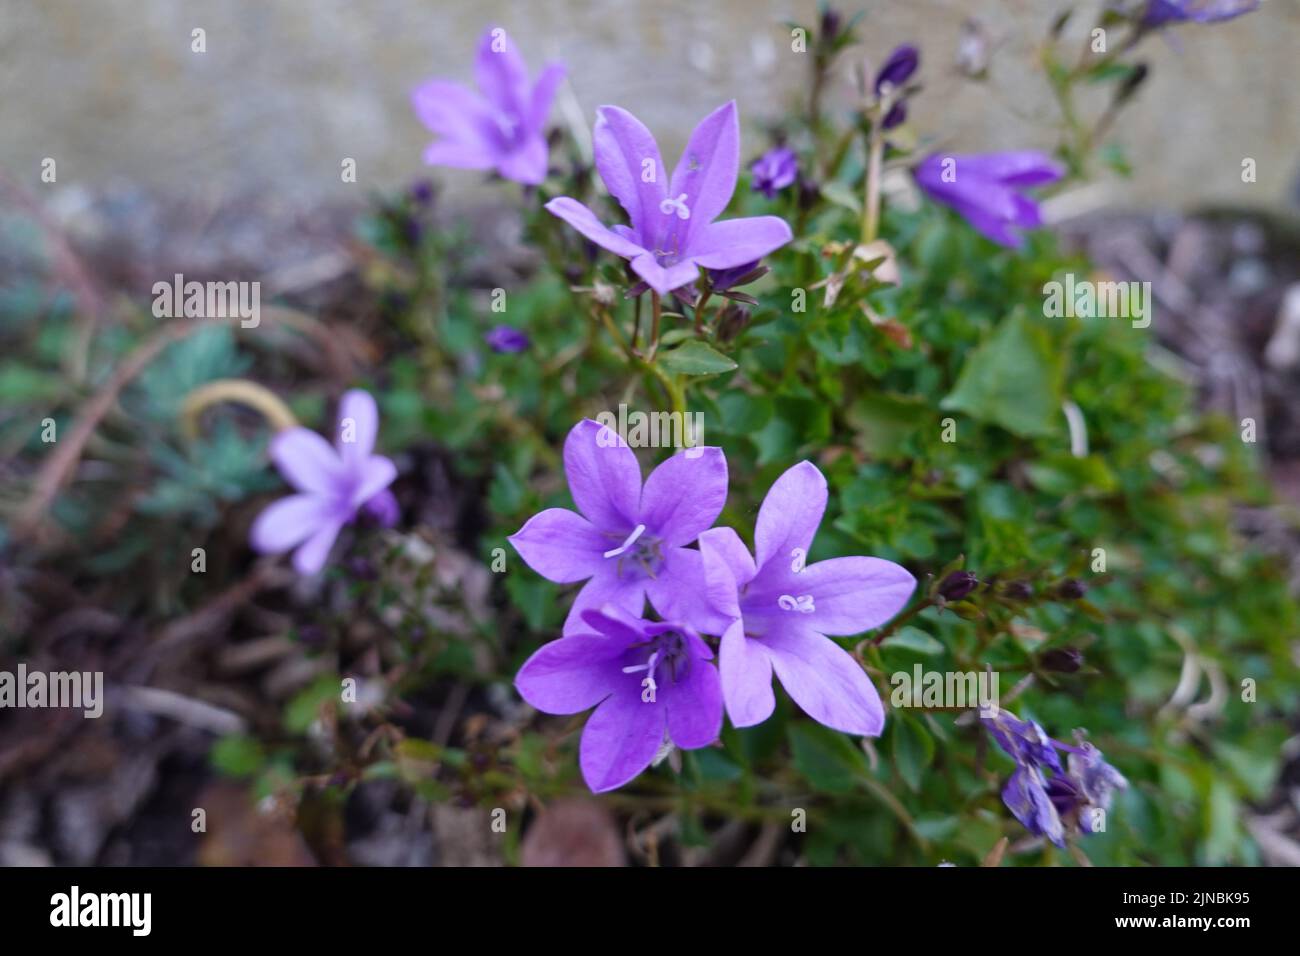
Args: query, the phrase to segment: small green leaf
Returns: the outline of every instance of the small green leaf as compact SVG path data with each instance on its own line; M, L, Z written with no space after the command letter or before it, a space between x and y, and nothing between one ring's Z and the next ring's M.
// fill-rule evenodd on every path
M734 370L737 364L708 345L698 340L691 340L661 356L660 361L661 366L672 373L696 376L717 374Z
M851 791L859 778L865 775L867 770L865 757L845 735L816 723L798 722L789 726L789 736L796 768L815 787L826 792L843 793Z

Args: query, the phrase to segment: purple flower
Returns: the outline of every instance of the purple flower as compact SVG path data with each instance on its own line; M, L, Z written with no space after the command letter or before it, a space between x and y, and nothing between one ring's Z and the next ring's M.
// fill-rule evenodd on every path
M1050 738L1036 722L1021 720L1007 710L985 719L985 725L1000 747L1015 760L1017 767L1002 790L1002 799L1017 820L1033 834L1046 837L1058 846L1064 847L1067 827L1077 827L1080 832L1092 834L1098 810L1104 811L1109 808L1112 790L1127 788L1126 778L1105 761L1096 747L1081 738L1077 747ZM1057 750L1068 752L1068 767L1062 767Z
M700 552L685 548L714 523L726 500L728 476L725 456L717 447L694 447L675 454L655 468L642 488L640 468L634 453L610 427L586 419L571 429L564 446L564 462L569 488L579 513L560 508L548 509L534 516L509 540L527 564L544 577L558 583L587 582L575 599L563 629L566 636L581 627L582 612L611 604L639 617L647 596L662 618L681 621L707 633L719 633L724 623L705 600Z
M956 210L978 231L993 241L1008 247L1020 248L1024 238L1014 230L1036 228L1042 224L1038 205L1019 190L1051 183L1061 178L1063 170L1044 154L1036 151L1013 152L955 155L931 154L919 164L914 173L917 185L933 199Z
M611 606L598 610L586 610L572 634L543 646L521 667L514 684L523 698L536 709L553 714L575 714L596 706L584 729L580 745L580 764L587 786L596 793L623 786L650 765L666 740L683 749L701 748L716 740L722 726L722 697L718 673L710 662L714 654L694 630L682 624L646 621Z
M895 90L901 88L913 74L919 65L919 50L912 44L903 44L894 49L875 78L874 87L877 96L881 95L886 86Z
M789 226L778 217L766 216L713 222L730 201L736 185L739 161L739 126L734 100L714 111L697 125L669 181L655 138L631 113L614 106L600 107L593 134L595 162L605 186L627 212L631 224L607 228L588 207L569 197L554 198L544 207L594 243L630 261L632 270L661 296L696 280L698 268L727 269L760 259L793 238Z
M531 343L529 336L524 332L508 325L498 325L485 334L484 339L493 352L509 354L521 352L527 349Z
M774 711L773 670L791 697L816 721L850 734L879 735L885 719L879 695L860 665L827 635L852 635L879 626L903 609L916 585L911 573L891 562L871 557L840 557L805 566L805 560L827 504L827 484L820 470L805 460L786 471L771 487L759 511L755 533L756 554L753 558L734 530L718 527L699 536L708 597L729 622L720 642L719 665L727 713L738 728L763 722Z
M311 430L297 426L277 433L268 450L283 478L299 492L275 502L262 511L250 530L251 545L262 553L281 553L294 549L293 565L300 574L312 575L321 569L340 530L377 496L382 496L397 474L392 460L372 453L378 429L378 414L374 399L366 391L353 389L345 394L340 404L339 436L334 446ZM382 513L389 509L383 500L375 506Z
M1258 9L1260 0L1149 0L1141 21L1145 28L1157 28L1173 22L1195 22L1203 24L1228 20Z
M774 199L777 192L792 184L795 180L798 172L797 156L793 150L786 147L778 147L768 151L751 164L751 187L753 191L761 192L769 200Z
M425 149L424 160L427 164L479 170L495 169L502 177L531 185L541 184L547 173L548 148L543 129L557 88L565 72L560 64L548 64L534 85L529 84L527 69L514 44L502 28L490 28L481 39L474 66L478 93L460 84L443 80L430 80L418 87L411 96L414 109L421 122L441 137Z

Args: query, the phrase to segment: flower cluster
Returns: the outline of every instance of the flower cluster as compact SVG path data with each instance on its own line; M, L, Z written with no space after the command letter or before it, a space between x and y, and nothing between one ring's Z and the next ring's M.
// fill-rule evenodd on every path
M1017 767L1002 791L1003 801L1020 823L1033 834L1045 837L1058 846L1064 846L1067 832L1094 833L1104 828L1104 814L1109 808L1112 791L1128 787L1125 778L1103 759L1101 752L1079 734L1076 747L1051 739L1035 721L1021 719L1002 709L995 716L983 718L990 733L1001 748L1014 759ZM1062 765L1058 750L1067 753L1066 765Z
M532 517L509 541L536 572L557 583L584 582L565 623L563 637L536 652L520 670L515 684L526 701L546 713L570 714L599 705L583 731L580 760L585 780L594 792L620 787L648 767L664 742L689 750L712 743L720 729L722 706L737 727L758 724L774 710L773 674L808 715L832 728L862 735L879 735L885 718L879 695L859 664L829 637L857 634L883 624L904 608L916 584L910 573L892 562L870 557L848 557L805 563L827 504L827 481L813 464L801 461L776 480L759 510L752 555L733 528L713 528L727 495L727 464L720 448L682 450L658 466L643 483L635 455L612 429L587 419L572 428L564 447L565 471L577 512L554 507ZM717 667L700 634L719 638ZM644 619L646 598L663 621Z

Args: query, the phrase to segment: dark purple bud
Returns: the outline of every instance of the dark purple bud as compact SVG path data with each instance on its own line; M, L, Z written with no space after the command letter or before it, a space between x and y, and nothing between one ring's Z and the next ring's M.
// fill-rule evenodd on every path
M425 179L417 181L411 188L410 194L413 201L419 205L423 206L427 206L432 203L435 195L435 187L432 181Z
M1084 597L1087 591L1087 585L1078 579L1070 578L1062 581L1057 587L1056 592L1059 597L1066 600L1078 600Z
M835 40L842 24L841 14L833 8L828 6L823 10L820 22L820 38L825 42L829 43Z
M882 128L887 129L895 128L905 122L907 117L907 107L905 101L899 101L892 106L884 118L882 124Z
M390 490L385 488L367 500L363 506L363 513L366 518L384 528L392 528L400 518L400 508L394 496Z
M527 349L531 343L529 336L524 332L507 325L498 325L484 335L484 339L493 352L500 354L513 354L521 352Z
M875 78L874 88L877 95L881 95L886 88L897 90L903 86L916 70L919 64L919 50L912 44L904 44L894 49Z
M798 204L800 209L808 210L814 207L820 198L820 190L816 182L800 177L798 188Z
M979 579L974 573L967 571L953 571L939 585L938 592L946 601L959 601L974 591L979 585Z
M1041 667L1045 670L1062 673L1075 673L1080 669L1084 661L1084 654L1076 648L1070 647L1049 649L1040 656L1039 661Z
M1011 581L1006 584L1003 589L1003 594L1010 599L1022 601L1029 600L1034 597L1034 592L1032 587L1027 581Z
M766 274L769 270L755 261L731 269L721 270L708 270L710 286L715 292L720 292L751 283Z
M363 581L373 581L377 579L378 573L374 563L368 558L357 556L349 559L346 563L346 567L349 574L353 579Z
M719 338L724 342L732 340L747 327L751 319L750 309L729 301L720 314L716 327Z

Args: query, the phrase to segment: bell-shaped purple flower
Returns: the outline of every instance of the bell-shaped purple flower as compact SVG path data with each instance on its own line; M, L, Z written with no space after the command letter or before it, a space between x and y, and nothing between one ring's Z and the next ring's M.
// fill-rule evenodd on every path
M787 147L777 147L766 152L751 164L751 187L754 191L761 192L768 200L775 199L776 193L794 183L798 173L798 163L797 156L793 150Z
M522 666L514 682L523 699L545 713L568 715L596 708L586 723L580 742L580 764L587 786L596 793L614 789L632 780L652 763L666 741L682 749L695 749L712 743L721 731L723 704L718 672L711 662L712 651L691 627L675 623L646 621L610 605L602 610L586 610L572 634L543 646Z
M338 435L333 446L318 434L300 426L280 431L270 443L269 454L285 480L299 491L270 505L256 519L249 533L253 547L262 553L282 553L294 549L293 564L298 573L309 575L320 571L340 530L377 496L382 496L398 474L390 458L372 454L378 430L378 411L372 395L357 388L346 393L340 403ZM381 501L374 507L396 519L396 502Z
M419 120L440 137L425 150L424 161L428 164L498 172L502 177L531 185L540 184L546 177L548 158L545 125L556 90L566 71L560 64L548 64L534 85L529 82L526 66L512 40L503 29L491 27L480 40L475 65L477 92L455 82L433 79L421 85L412 93L412 103Z
M720 642L719 662L725 706L737 728L759 724L774 710L773 672L796 703L815 720L845 733L879 735L885 718L878 692L860 665L827 635L855 635L883 624L904 608L915 587L915 578L898 564L872 557L839 557L809 565L805 562L827 503L827 482L817 467L805 460L786 471L772 486L761 505L755 529L755 555L751 555L733 528L712 529L699 536L709 600L728 622Z
M933 199L954 209L978 231L993 241L1008 247L1019 248L1024 240L1017 230L1037 228L1042 222L1038 204L1021 190L1054 182L1063 176L1062 168L1043 153L1035 151L954 155L931 154L916 167L914 174L918 186Z
M739 170L739 124L734 100L714 111L697 125L670 179L653 135L632 114L616 106L601 106L593 133L595 164L606 187L626 211L631 225L604 226L593 211L570 196L553 199L544 207L594 243L630 261L632 270L661 296L696 280L699 268L727 269L760 259L793 238L789 226L779 217L765 216L714 222L732 199Z
M581 626L583 612L611 604L640 617L647 597L662 618L679 621L708 633L719 633L724 624L705 600L700 552L686 547L713 524L725 503L728 479L726 459L718 447L694 447L679 452L656 467L642 486L641 473L635 454L612 428L586 419L573 427L564 444L564 462L569 488L579 513L560 508L548 509L534 516L509 540L527 564L544 577L558 583L587 582L575 599L564 626L566 636Z

